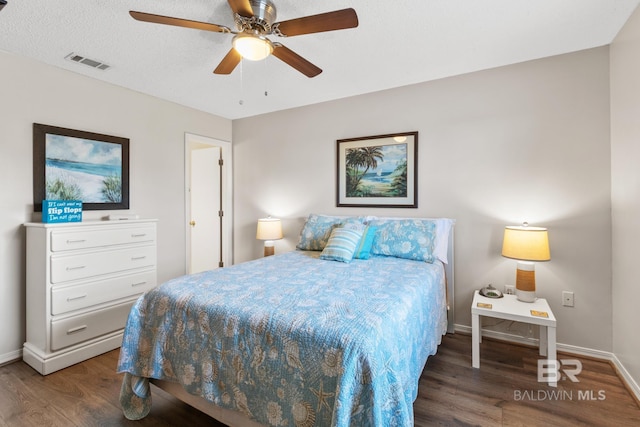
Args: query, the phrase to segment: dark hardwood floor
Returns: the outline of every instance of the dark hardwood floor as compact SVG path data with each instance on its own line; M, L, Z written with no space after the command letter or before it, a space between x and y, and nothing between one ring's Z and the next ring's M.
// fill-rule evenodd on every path
M471 337L463 334L446 335L436 357L430 357L420 380L419 395L414 405L415 426L546 426L551 427L574 426L640 426L640 407L608 362L559 353L558 359L579 359L582 364L582 371L576 378L580 381L575 383L567 379L560 380L555 388L537 381L538 349L483 338L481 346L481 366L479 370L471 368Z
M419 395L414 405L415 426L640 426L640 407L617 376L609 363L585 358L577 358L584 364L577 383L561 379L556 389L537 381L537 350L487 339L481 344L481 370L471 369L471 337L463 334L445 336L436 356L430 357L420 380ZM133 422L123 418L118 400L122 376L115 373L118 354L116 350L43 377L21 361L0 367L0 426L140 426L223 426L210 418L153 386L153 404L151 412L145 419ZM560 354L560 359L569 359L575 356Z

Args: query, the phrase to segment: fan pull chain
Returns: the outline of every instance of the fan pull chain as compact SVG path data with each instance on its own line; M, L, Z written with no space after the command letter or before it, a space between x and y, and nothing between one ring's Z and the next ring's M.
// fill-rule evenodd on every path
M267 58L267 60L263 61L264 65L263 64L265 80L264 81L265 88L264 95L266 98L268 95L268 74L267 63L270 59L271 58Z
M244 104L243 98L244 96L243 74L243 66L244 60L243 58L240 62L240 97L239 104L242 105Z

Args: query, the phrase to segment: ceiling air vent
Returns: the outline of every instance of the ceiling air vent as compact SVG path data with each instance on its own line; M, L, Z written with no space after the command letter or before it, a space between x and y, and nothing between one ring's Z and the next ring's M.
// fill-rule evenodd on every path
M83 64L100 70L107 70L111 68L111 66L100 61L81 56L74 53L71 53L64 58L70 61Z

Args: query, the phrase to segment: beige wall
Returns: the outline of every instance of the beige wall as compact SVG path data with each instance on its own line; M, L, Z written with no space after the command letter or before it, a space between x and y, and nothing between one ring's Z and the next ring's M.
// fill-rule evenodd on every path
M640 299L640 277L636 271L639 251L638 246L640 239L640 46L640 8L632 15L611 46L611 131L612 165L613 267L613 351L639 385L640 383L640 335L637 330L640 323L640 311L637 306Z
M129 138L131 148L130 157L131 177L130 190L131 212L141 216L158 218L159 244L158 248L159 280L165 280L185 272L184 165L184 133L188 132L231 141L231 121L224 119L26 59L0 52L0 67L2 78L0 85L0 302L0 363L19 357L25 337L25 234L21 224L32 220L33 205L32 192L32 123L36 122ZM84 217L89 219L109 213L86 211Z
M256 219L269 214L283 218L286 239L276 242L276 252L294 249L304 217L311 212L331 214L362 214L451 217L456 219L456 324L469 326L472 291L490 282L501 288L515 279L515 261L500 257L503 227L524 221L549 228L552 260L537 265L538 294L547 298L558 320L558 339L561 343L611 352L612 346L610 172L608 47L599 48L321 104L234 121L234 250L236 262L262 256L261 242L255 240ZM336 208L335 203L336 139L419 130L419 209ZM575 291L575 308L561 307L561 291ZM529 328L519 324L511 329L517 334L529 335ZM504 321L495 328L508 333L509 323Z

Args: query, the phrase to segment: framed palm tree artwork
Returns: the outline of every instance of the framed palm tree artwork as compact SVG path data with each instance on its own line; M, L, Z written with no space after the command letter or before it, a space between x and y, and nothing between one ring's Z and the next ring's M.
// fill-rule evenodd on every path
M417 208L417 165L418 131L374 136L345 139L337 140L337 207L396 207Z

